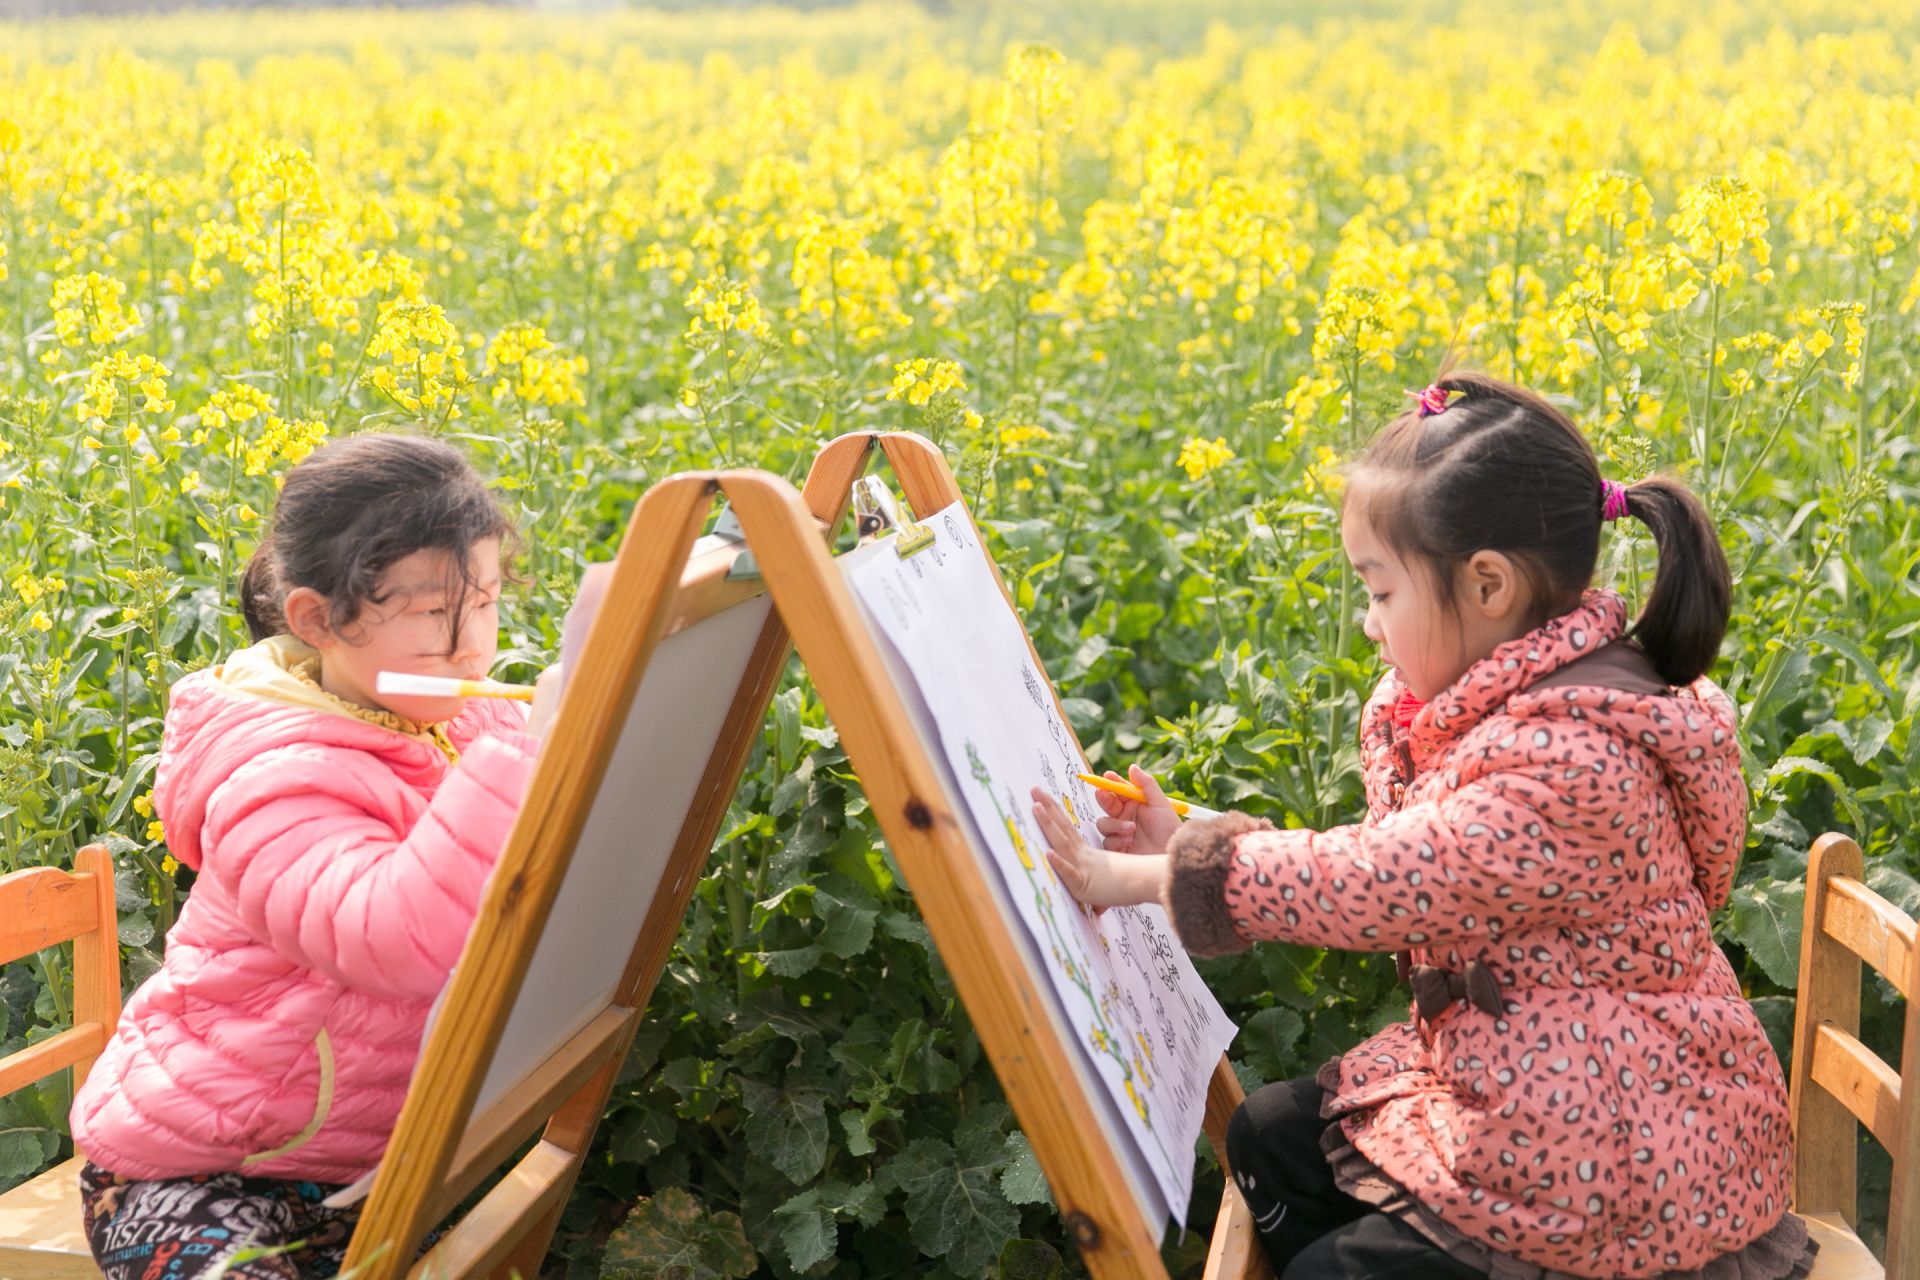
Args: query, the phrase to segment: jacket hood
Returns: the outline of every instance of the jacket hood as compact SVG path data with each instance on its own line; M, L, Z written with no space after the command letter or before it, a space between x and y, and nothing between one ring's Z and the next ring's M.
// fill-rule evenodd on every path
M154 799L170 851L181 863L198 870L203 854L199 838L209 798L235 769L267 752L306 744L362 750L381 757L403 777L422 777L443 771L469 741L490 728L524 728L521 712L498 699L473 699L445 726L424 726L391 713L356 706L327 693L318 683L319 653L292 636L271 637L233 655L227 662L188 675L173 686L154 784Z
M1746 837L1747 788L1741 772L1733 702L1705 676L1686 687L1647 692L1658 684L1634 676L1620 659L1626 620L1625 602L1616 592L1590 591L1577 608L1498 648L1420 710L1406 731L1416 768L1488 717L1501 714L1519 719L1577 720L1595 724L1654 758L1664 774L1695 869L1696 883L1711 910L1723 905ZM1397 673L1390 673L1373 705L1390 709L1405 688ZM1388 714L1369 716L1369 732L1391 732Z

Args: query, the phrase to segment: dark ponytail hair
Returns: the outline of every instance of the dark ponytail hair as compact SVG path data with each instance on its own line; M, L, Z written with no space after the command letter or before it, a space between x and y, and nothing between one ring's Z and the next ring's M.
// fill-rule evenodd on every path
M383 603L378 580L386 568L416 551L433 549L451 553L454 599L465 601L473 585L468 565L472 545L493 537L502 540L504 562L516 542L513 526L464 455L449 445L425 437L397 434L364 434L327 444L287 472L267 532L246 566L240 584L241 607L254 642L289 632L282 603L293 588L308 587L329 599L329 626L337 632L352 625L365 605ZM449 616L449 646L455 643L460 617Z
M1443 367L1433 385L1450 393L1448 408L1424 414L1416 403L1389 422L1352 468L1345 503L1361 500L1371 526L1396 553L1426 569L1450 607L1458 607L1454 587L1461 568L1477 550L1501 551L1517 562L1531 589L1535 627L1577 606L1597 564L1603 505L1602 478L1592 448L1576 425L1555 406L1530 390L1475 372ZM1730 615L1731 575L1713 523L1699 500L1677 480L1657 476L1626 486L1627 513L1649 525L1658 550L1658 566L1650 594L1629 633L1669 685L1686 686L1708 670L1717 654Z
M1649 527L1657 549L1657 566L1653 586L1629 634L1641 645L1668 684L1685 685L1707 672L1715 660L1731 613L1731 571L1713 523L1701 500L1677 480L1653 476L1626 487L1628 513Z

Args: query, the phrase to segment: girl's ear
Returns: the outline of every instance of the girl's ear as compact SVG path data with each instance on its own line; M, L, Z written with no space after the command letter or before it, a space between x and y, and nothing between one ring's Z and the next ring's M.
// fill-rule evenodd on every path
M1508 618L1525 605L1526 586L1517 566L1510 557L1500 551L1482 550L1474 553L1467 562L1463 576L1467 606L1490 620L1498 621Z
M290 591L282 604L282 613L289 632L312 648L323 649L331 646L336 638L329 623L329 603L326 597L309 587L297 587Z

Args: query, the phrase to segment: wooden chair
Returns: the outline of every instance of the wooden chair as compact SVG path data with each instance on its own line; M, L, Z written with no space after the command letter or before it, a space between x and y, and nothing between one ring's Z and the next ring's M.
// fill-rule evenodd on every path
M0 878L0 963L7 963L74 938L74 1026L0 1061L0 1096L72 1066L76 1091L107 1043L120 1015L121 999L114 875L111 858L104 846L90 845L78 852L74 874L47 867L21 870ZM0 1276L8 1280L97 1280L99 1274L83 1232L78 1177L84 1157L77 1155L0 1196Z
M1820 1247L1813 1280L1920 1280L1920 1094L1903 1090L1900 1076L1858 1039L1862 960L1889 981L1907 1001L1902 1056L1910 1083L1920 1071L1920 955L1915 922L1862 882L1863 856L1854 840L1831 832L1814 843L1807 872L1798 1000L1791 1073L1792 1113L1796 1144L1793 1210L1806 1220ZM1893 1158L1884 1270L1855 1235L1857 1123L1864 1125Z

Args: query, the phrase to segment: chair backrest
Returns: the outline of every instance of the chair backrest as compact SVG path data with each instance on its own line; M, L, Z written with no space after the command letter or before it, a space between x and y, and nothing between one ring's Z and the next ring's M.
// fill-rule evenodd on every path
M72 1065L77 1090L113 1032L120 1013L121 997L113 863L105 847L95 844L79 850L74 874L48 867L30 868L0 877L0 965L69 940L75 940L73 979L73 1027L0 1060L0 1095L4 1095Z
M1865 1126L1893 1158L1893 1179L1888 1211L1886 1273L1890 1280L1920 1276L1920 1096L1920 1090L1902 1090L1900 1075L1858 1040L1862 961L1891 983L1907 1002L1902 1057L1912 1079L1920 1069L1920 1006L1914 999L1920 980L1920 953L1914 921L1862 882L1863 857L1857 843L1842 834L1826 834L1814 843L1808 864L1791 1082L1796 1147L1793 1209L1802 1213L1841 1213L1850 1224L1856 1220L1856 1122Z

